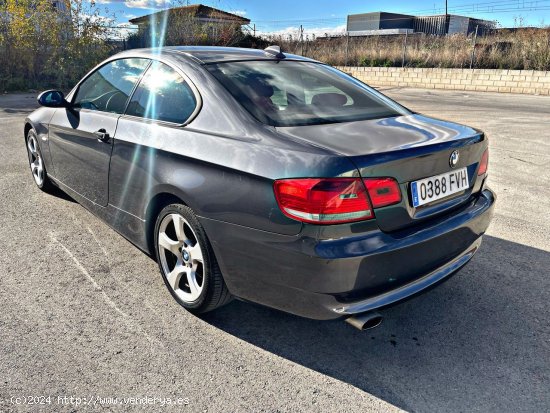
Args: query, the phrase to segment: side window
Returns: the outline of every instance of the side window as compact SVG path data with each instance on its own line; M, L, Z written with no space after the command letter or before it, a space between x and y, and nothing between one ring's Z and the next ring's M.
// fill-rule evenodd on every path
M195 110L197 103L192 90L180 74L164 63L154 61L142 79L127 108L126 114L145 118L170 122L180 124L185 122Z
M123 113L128 99L136 83L149 63L149 59L133 58L131 59L122 59L113 61L102 66L89 76L79 87L74 100L74 106L82 108L106 112Z

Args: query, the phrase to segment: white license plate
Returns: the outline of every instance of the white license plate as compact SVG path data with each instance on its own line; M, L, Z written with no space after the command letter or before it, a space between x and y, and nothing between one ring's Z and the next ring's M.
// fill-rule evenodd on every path
M469 181L466 167L455 171L451 171L446 173L435 176L412 182L411 185L411 189L413 205L415 207L440 199L469 188Z

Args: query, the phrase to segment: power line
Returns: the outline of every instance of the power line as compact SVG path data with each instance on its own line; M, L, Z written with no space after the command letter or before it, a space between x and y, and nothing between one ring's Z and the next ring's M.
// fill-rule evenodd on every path
M481 3L471 3L467 6L475 5L478 9L474 12L484 14L488 14L504 12L515 12L527 10L529 11L550 10L550 5L535 5L538 3L550 3L550 0L515 0L509 1L496 1ZM340 16L341 17L321 18L285 19L283 20L255 20L254 22L257 24L261 23L281 26L285 25L314 24L332 24L346 21L346 17ZM382 19L379 21L389 21L404 20L409 19L406 17ZM519 3L523 4L519 7L509 7L513 4L517 4ZM449 10L454 11L455 7L450 7ZM479 9L481 6L483 9Z
M516 9L520 10L525 9L529 9L539 7L539 3L546 3L550 0L502 0L498 1L493 1L469 3L465 3L457 5L451 6L447 9L450 11L468 11L470 10L475 11L481 8L500 7L509 6L506 8L512 8L511 6L517 5ZM421 9L407 11L410 13L421 12L443 11L444 8L432 8L428 9Z

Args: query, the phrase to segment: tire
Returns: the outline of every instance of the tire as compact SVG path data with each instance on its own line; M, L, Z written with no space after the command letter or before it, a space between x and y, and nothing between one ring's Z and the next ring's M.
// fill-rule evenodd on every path
M232 298L226 286L210 244L202 226L193 212L189 207L179 204L171 204L162 209L156 220L154 238L156 256L161 274L168 289L177 302L192 313L204 313L218 308L230 302Z
M44 192L51 192L54 188L54 187L51 181L48 177L46 169L38 142L38 138L34 130L31 129L27 134L26 139L26 145L29 162L32 176L37 186Z

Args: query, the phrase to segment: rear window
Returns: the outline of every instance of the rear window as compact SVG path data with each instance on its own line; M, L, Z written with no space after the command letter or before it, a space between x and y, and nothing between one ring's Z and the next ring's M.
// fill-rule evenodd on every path
M350 76L323 64L280 60L282 61L246 61L212 64L205 66L253 116L265 124L281 127L356 121L389 117L410 114L406 109Z

